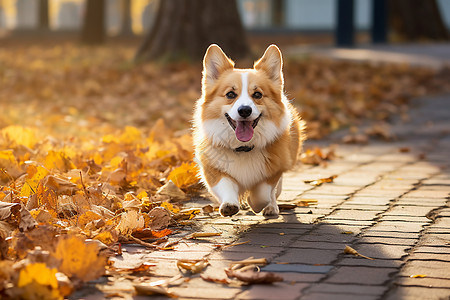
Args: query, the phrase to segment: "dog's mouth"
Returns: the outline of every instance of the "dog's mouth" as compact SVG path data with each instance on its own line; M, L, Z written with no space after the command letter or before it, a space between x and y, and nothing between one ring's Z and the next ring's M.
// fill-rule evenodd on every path
M256 127L262 115L261 113L256 119L255 119L251 121L236 121L231 118L228 113L225 113L225 116L232 129L235 131L236 137L239 141L243 142L247 142L251 140L253 136L255 126Z

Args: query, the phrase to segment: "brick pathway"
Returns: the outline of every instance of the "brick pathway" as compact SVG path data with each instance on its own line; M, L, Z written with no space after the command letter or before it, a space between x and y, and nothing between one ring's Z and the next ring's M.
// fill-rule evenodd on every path
M251 257L268 259L270 263L261 270L276 272L284 277L284 281L270 285L231 286L206 282L197 275L189 276L190 280L169 290L184 299L331 299L335 300L368 299L450 299L450 210L449 203L450 181L450 95L419 100L420 107L411 113L411 122L397 123L393 128L398 138L395 142L372 141L367 145L338 145L337 152L339 158L330 162L327 167L302 166L286 175L280 203L289 203L299 199L317 199L317 205L283 211L278 219L267 219L246 210L231 218L200 218L191 225L195 231L222 232L221 236L186 241L177 245L175 251L149 251L128 245L122 259L129 264L134 260L154 262L157 266L151 269L156 276L152 280L181 274L175 265L178 259L196 259L207 258L211 264L202 274L218 278L225 278L224 268L228 267L230 262ZM131 299L131 281L125 277L107 284L103 283L101 289L112 294L117 290L128 291ZM327 177L335 174L339 175L334 182L315 187L302 181ZM101 296L88 288L75 294L73 298L95 299ZM347 244L372 260L358 257L342 252ZM220 250L217 246L247 241L248 243ZM414 278L413 275L427 275L423 278Z

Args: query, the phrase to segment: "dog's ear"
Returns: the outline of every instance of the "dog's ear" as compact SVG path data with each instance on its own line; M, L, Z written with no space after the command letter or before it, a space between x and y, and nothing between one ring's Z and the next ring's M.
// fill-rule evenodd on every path
M283 64L281 52L277 46L272 44L266 50L263 56L259 60L254 63L254 69L264 71L268 75L270 79L276 82L281 85L283 85L283 81L282 66Z
M208 48L204 57L203 62L203 84L211 84L219 78L220 74L229 69L233 69L235 63L230 59L229 59L218 45L212 43Z

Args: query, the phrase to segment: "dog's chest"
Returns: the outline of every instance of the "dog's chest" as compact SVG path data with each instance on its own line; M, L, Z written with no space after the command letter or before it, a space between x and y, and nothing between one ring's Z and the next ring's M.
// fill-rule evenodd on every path
M267 177L267 162L265 153L256 149L249 152L236 152L227 150L223 151L219 150L213 151L208 155L211 161L215 167L228 174L232 177L243 187L247 189L252 187Z

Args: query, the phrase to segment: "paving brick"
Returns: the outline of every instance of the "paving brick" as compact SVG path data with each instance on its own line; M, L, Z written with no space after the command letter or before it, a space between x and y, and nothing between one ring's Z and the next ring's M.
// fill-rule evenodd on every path
M378 285L382 285L389 280L390 274L395 272L398 270L394 268L380 268L352 266L352 267L343 266L337 269L331 276L327 278L324 282L329 283L338 283L355 284Z
M356 241L355 242L359 244L376 244L395 245L399 245L412 246L416 244L418 240L418 239L397 238L387 237L373 237L368 236L360 238Z
M387 295L384 299L387 300L407 300L428 299L426 300L433 299L442 299L442 300L450 298L450 289L435 288L435 287L431 288L423 287L394 287Z
M360 257L350 257L350 255L346 255L345 258L340 259L337 263L338 265L343 266L359 266L376 267L395 268L399 268L403 263L404 262L400 260L384 259L377 259L371 260Z
M325 264L323 265L329 264L337 258L338 254L340 254L342 250L334 250L312 249L308 249L292 248L287 250L284 254L280 256L275 259L276 262L282 262L304 264Z
M374 295L369 295L347 294L340 294L318 293L312 293L306 295L301 298L303 300L374 300L378 299L378 296Z
M416 274L424 274L429 277L446 278L450 278L450 262L434 261L430 261L415 260L411 261L408 261L406 265L402 269L398 275L408 277Z
M366 229L362 234L363 237L380 237L399 238L418 239L421 233L417 232L405 232L385 231L380 231L369 228L371 229Z
M450 236L449 238L449 236L450 234L425 234L421 239L421 244L429 246L448 246Z
M390 215L388 216L384 216L379 219L379 221L397 221L412 222L425 223L429 223L432 221L424 216L394 216Z
M284 299L288 300L293 299L297 299L301 294L301 290L309 286L309 284L305 283L288 284L286 283L277 283L270 285L254 285L245 291L238 295L235 299L273 299L275 300Z
M231 288L224 286L215 285L209 288L201 288L189 286L190 287L173 287L168 290L183 298L208 299L236 299L236 296L241 290L237 288Z
M267 252L263 253L243 252L234 252L228 251L230 252L215 252L208 256L208 259L213 260L221 260L234 261L246 259L250 257L259 258L265 258L269 261L273 260L277 255L279 253L273 253Z
M397 221L383 221L378 223L371 228L372 230L383 231L404 232L419 232L423 230L423 226L427 224L423 223L405 222Z
M385 206L390 204L390 202L395 198L388 196L378 195L375 193L371 193L365 196L363 196L359 193L358 192L355 196L348 200L347 200L345 204L355 204L369 205L376 206Z
M308 192L311 193L324 194L339 195L343 195L343 196L352 194L358 190L359 189L358 187L340 186L334 185L331 183L327 184L324 184L316 188L313 192Z
M381 205L372 205L357 203L350 203L346 202L338 206L339 209L348 209L364 211L373 211L377 213L380 213L385 211L389 208L388 204L380 206Z
M420 286L427 287L442 288L446 288L450 289L450 279L434 278L427 277L421 278L403 277L399 277L395 280L395 284L402 286Z
M333 250L344 249L345 247L345 243L338 243L322 242L318 242L299 240L301 241L296 241L289 246L291 248L299 248L320 249Z
M298 242L304 241L317 242L341 243L349 244L356 238L352 235L346 234L319 234L321 235L315 234L307 234L309 235L301 236L298 240Z
M445 254L450 253L450 246L446 245L448 246L437 247L425 246L421 246L417 247L414 249L414 253L443 253Z
M249 245L255 245L276 246L280 247L287 246L295 237L295 235L281 235L278 233L257 233L251 232L243 235L237 242L237 243L250 241Z
M441 190L424 190L419 188L418 190L414 190L406 194L405 196L409 198L413 198L438 199L446 198L449 196L449 192L447 189Z
M396 245L374 244L357 244L354 248L360 253L369 257L377 259L400 259L407 254L406 250L410 249L410 246L400 245Z
M337 219L331 219L323 218L322 221L323 224L343 225L353 225L363 227L368 227L376 223L374 222L376 221L363 221L359 220Z
M284 282L312 282L317 282L326 276L326 274L301 273L293 272L278 272L280 273L276 273L284 278Z
M372 220L377 216L377 212L369 211L352 210L346 209L339 209L335 211L330 215L325 218L326 219L337 219L362 220L367 221Z
M385 286L372 286L362 285L342 284L338 284L320 283L311 286L308 290L308 294L310 292L314 293L315 292L323 293L342 294L348 294L369 295L376 295L381 296L388 288Z
M395 199L401 196L409 190L410 189L404 188L406 189L396 189L386 188L378 186L373 185L371 186L366 188L356 193L355 196L362 197L383 197L393 199Z
M408 260L437 260L450 262L450 252L444 253L426 253L414 252L408 256Z
M432 199L430 198L411 198L403 197L395 202L397 203L395 204L406 206L418 206L435 208L441 206L445 205L447 200L444 198L441 199L437 198Z
M306 273L320 274L324 274L328 273L332 268L333 270L333 266L327 265L321 265L299 264L287 264L283 263L275 264L277 263L273 263L268 265L261 268L262 271L277 272L293 272L301 274Z

